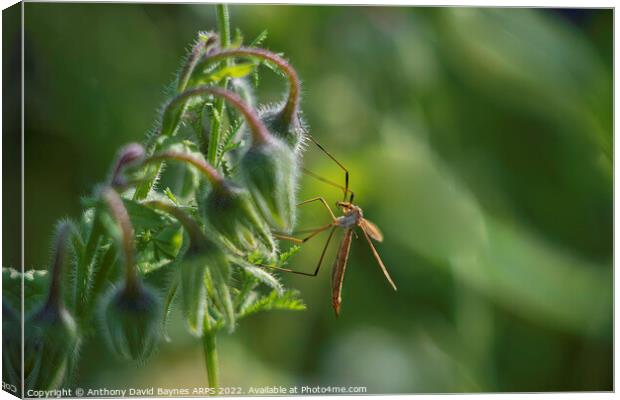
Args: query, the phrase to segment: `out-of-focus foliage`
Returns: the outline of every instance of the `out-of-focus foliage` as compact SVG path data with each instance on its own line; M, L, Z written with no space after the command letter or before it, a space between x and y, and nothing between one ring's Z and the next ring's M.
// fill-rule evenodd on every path
M283 275L289 286L299 288L309 311L301 313L276 313L248 318L244 332L221 341L222 384L236 386L283 384L366 385L370 393L477 391L606 390L612 389L612 11L524 9L266 6L232 6L232 22L251 39L268 27L265 47L283 50L305 81L303 107L313 135L351 170L351 185L366 216L384 231L385 241L377 247L400 290L391 293L363 240L354 241L345 283L341 318L335 319L329 307L329 271L335 246L327 253L326 264L317 279ZM165 94L161 82L170 81L184 48L199 30L216 28L213 5L27 4L26 9L26 264L34 267L46 263L50 228L59 217L79 214L79 197L104 175L119 145L142 138ZM184 330L178 313L172 313L168 334L175 339L139 372L86 346L82 371L77 379L80 386L200 386L205 376L200 351ZM344 180L340 168L311 146L305 156L305 167L334 181ZM310 242L289 260L290 267L311 271L318 259L324 235ZM301 197L326 196L332 205L342 193L307 176L302 183ZM277 100L283 83L276 75L260 82L256 92L262 101ZM311 205L299 209L301 226L313 226L330 220L322 208Z

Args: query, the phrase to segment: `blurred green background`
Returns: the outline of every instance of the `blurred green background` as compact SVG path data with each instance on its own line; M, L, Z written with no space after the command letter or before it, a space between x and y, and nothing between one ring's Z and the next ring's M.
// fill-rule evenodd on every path
M313 135L350 169L352 187L366 216L382 228L386 241L377 247L400 290L392 292L363 240L354 241L345 283L341 318L336 320L330 307L329 269L336 245L331 249L320 277L282 276L290 286L300 289L309 309L305 312L271 312L243 321L234 336L220 335L223 385L362 385L371 393L502 391L612 390L612 154L612 10L273 6L231 6L232 26L241 28L248 42L267 28L266 48L285 53L304 80L303 109ZM25 154L26 266L45 268L53 224L59 217L80 215L80 197L103 179L119 145L141 139L152 125L168 84L198 30L216 29L213 5L25 4L26 87ZM177 315L171 328L171 340L144 366L114 361L96 342L85 345L76 387L199 386L206 382L200 344L186 333ZM305 166L333 180L344 179L339 168L311 146L305 156ZM256 94L262 103L281 99L285 85L267 70ZM295 267L309 271L315 265L325 236L307 244L294 260ZM307 177L302 180L301 197L325 195L331 203L339 199L339 191ZM328 218L320 207L310 206L302 211L302 227Z

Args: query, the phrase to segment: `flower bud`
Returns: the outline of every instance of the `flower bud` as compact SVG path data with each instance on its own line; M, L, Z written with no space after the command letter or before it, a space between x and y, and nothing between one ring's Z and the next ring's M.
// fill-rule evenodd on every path
M287 78L289 85L288 95L286 99L281 105L263 110L260 114L260 118L267 127L270 133L281 139L298 154L302 150L305 134L305 130L301 121L299 108L301 85L297 72L287 61L278 55L262 48L244 47L238 48L220 49L205 55L197 65L195 71L199 73L215 63L230 58L247 58L260 60L268 64L271 68L275 68Z
M210 279L213 289L210 294L216 304L219 308L226 325L231 333L234 328L235 318L231 297L228 287L231 273L228 258L217 243L208 238L197 223L181 209L161 201L149 201L148 205L172 215L182 224L186 232L185 240L189 239L189 246L180 267L180 283L183 312L186 318L190 332L197 336L202 336L205 315L208 309L208 296L206 284L208 277L215 277L215 279Z
M207 291L205 284L207 270L211 271L211 276L218 276L218 285L228 286L230 282L230 266L226 256L215 244L210 244L205 248L199 248L192 245L181 265L181 294L183 311L187 321L190 332L197 336L202 336L203 327L205 314L208 308ZM230 331L234 326L234 311L227 306L233 304L229 294L224 293L220 289L213 294L217 303L222 306L222 314Z
M127 167L134 165L144 158L145 154L144 148L139 143L131 143L121 148L118 154L109 181L111 186L118 188L124 188L127 184L127 178L123 175Z
M240 161L240 171L245 183L261 213L272 227L282 232L290 232L295 224L296 214L296 184L298 176L298 166L295 155L285 144L277 139L253 143Z
M301 152L306 136L306 131L304 127L298 111L291 117L287 115L287 111L284 105L277 105L279 106L265 108L259 112L259 117L272 135L280 139L289 146L289 148L297 153Z
M29 316L25 322L24 353L24 373L26 389L47 390L57 388L63 381L71 359L75 354L78 342L77 325L65 307L57 307L53 304L48 302L40 309Z
M194 44L190 52L185 59L177 80L177 92L180 93L184 91L187 87L188 81L192 74L201 56L215 50L215 49L219 48L219 38L217 34L213 32L199 32L198 38Z
M206 280L207 288L210 298L212 298L219 311L223 316L225 324L229 333L233 333L235 326L235 319L234 308L232 300L232 296L229 289L230 276L220 268L210 268L207 269Z
M253 92L251 84L244 78L236 78L230 80L229 85L231 91L239 96L243 101L248 106L253 108L255 101Z
M268 227L259 215L251 200L249 193L244 189L228 181L224 181L220 185L215 185L206 197L202 205L206 219L215 232L221 235L222 239L235 250L243 253L259 249L264 250L266 256L271 256L275 250L275 244Z
M111 350L118 356L125 359L144 360L150 356L159 341L161 333L161 301L155 292L142 284L137 284L129 291L126 286L112 288L103 300L100 312L102 331Z
M207 307L207 293L205 284L206 260L202 257L189 255L181 262L180 271L180 288L182 308L190 333L198 337L202 336L204 324L204 318Z
M2 348L3 352L2 367L2 377L4 382L15 384L21 381L21 328L21 319L17 311L12 307L3 295L2 304ZM18 392L13 394L19 395Z
M75 355L79 340L76 323L63 305L62 282L62 271L66 256L68 244L71 233L75 228L70 221L62 221L57 227L56 231L50 283L47 299L44 304L29 315L25 320L24 353L24 372L25 384L28 389L46 390L58 387L62 382L69 365Z

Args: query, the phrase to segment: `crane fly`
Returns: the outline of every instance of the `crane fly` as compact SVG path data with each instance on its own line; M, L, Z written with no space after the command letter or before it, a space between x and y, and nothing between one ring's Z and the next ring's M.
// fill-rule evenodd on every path
M313 138L308 137L315 144L345 172L345 186L338 185L303 168L303 172L323 182L341 189L344 193L344 199L335 203L343 214L337 217L323 197L316 197L298 204L298 206L315 202L322 204L328 211L331 218L330 223L320 227L296 232L297 233L309 233L307 237L301 238L277 233L273 233L277 238L294 242L301 245L326 230L330 230L329 234L322 251L315 271L311 273L273 266L268 267L306 276L317 276L321 266L330 242L337 228L343 229L344 233L338 249L332 270L331 284L332 288L332 303L336 316L339 315L342 301L341 297L345 273L353 237L357 238L356 229L359 228L368 244L375 259L387 280L394 290L397 290L396 286L375 247L372 241L383 242L383 235L375 224L364 218L362 209L357 205L353 203L354 194L349 188L349 173L347 169L318 143Z

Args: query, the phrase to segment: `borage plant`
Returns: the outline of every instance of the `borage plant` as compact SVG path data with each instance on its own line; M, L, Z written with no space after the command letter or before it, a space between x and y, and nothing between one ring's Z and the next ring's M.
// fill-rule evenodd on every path
M222 331L232 333L242 318L267 309L301 310L305 308L296 291L286 289L265 266L282 267L298 247L280 253L274 232L289 233L295 224L296 187L305 131L299 109L300 82L294 69L280 56L260 47L264 33L246 47L239 31L231 41L227 7L217 6L219 33L201 32L179 71L173 95L163 106L159 123L143 145L134 143L121 148L107 178L84 200L85 210L77 222L65 220L58 224L49 275L35 270L20 274L4 268L4 282L24 278L26 290L25 384L28 389L47 390L64 384L76 366L80 345L100 331L110 350L121 358L144 362L166 337L166 322L174 301L180 303L187 329L203 342L209 386L218 387L216 334ZM262 65L282 74L288 80L287 95L281 104L256 107L253 93ZM3 305L6 323L16 320L19 294L8 292ZM16 371L16 358L8 354L6 366Z

